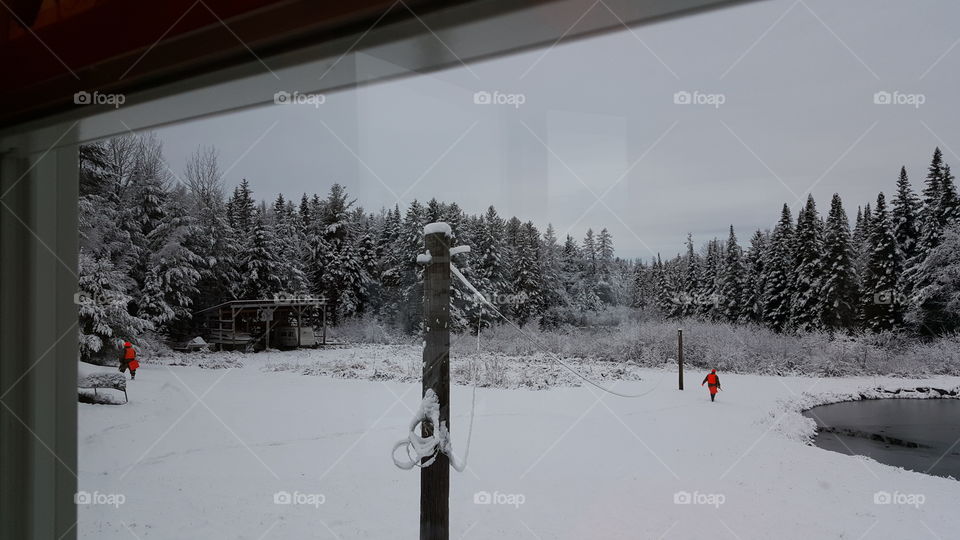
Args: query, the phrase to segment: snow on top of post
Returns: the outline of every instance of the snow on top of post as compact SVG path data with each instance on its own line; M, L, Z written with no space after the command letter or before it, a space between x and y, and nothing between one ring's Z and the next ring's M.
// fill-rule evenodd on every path
M442 222L436 222L434 223L427 224L424 228L423 232L425 236L430 234L437 233L442 233L447 236L451 236L451 229L448 223Z

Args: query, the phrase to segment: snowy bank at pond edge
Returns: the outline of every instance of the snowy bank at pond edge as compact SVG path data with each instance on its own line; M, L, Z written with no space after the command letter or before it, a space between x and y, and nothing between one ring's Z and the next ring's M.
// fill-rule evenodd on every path
M817 432L816 420L803 415L803 412L818 406L851 401L886 399L960 399L960 385L955 377L945 377L925 381L899 379L880 382L876 386L844 391L831 391L816 393L812 389L782 400L777 405L760 423L792 440L812 445Z

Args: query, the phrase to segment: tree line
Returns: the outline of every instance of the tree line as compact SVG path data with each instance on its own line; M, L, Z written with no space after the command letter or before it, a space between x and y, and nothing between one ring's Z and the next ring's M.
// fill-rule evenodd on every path
M415 256L423 250L422 226L440 220L451 224L453 245L470 244L472 252L456 261L465 275L503 314L523 324L533 322L548 326L574 321L584 312L632 303L636 263L615 257L613 238L607 230L587 230L582 242L568 234L561 240L551 225L541 232L531 221L501 217L492 205L480 215L467 214L456 204L433 200L367 212L337 183L323 196L302 194L298 202L279 195L270 204L256 199L246 178L227 195L215 148L199 148L189 159L181 176L167 167L159 138L150 134L114 138L83 146L80 151L80 209L79 303L81 355L88 357L109 351L120 342L151 332L181 339L200 333L197 311L234 299L265 299L308 296L326 299L334 325L344 318L370 315L407 333L418 333L422 320L422 269ZM452 293L451 322L458 331L495 322L465 288L457 286Z
M900 171L893 200L889 202L881 191L873 203L859 207L852 230L839 195L834 193L826 216L821 216L813 197L809 195L795 222L786 203L773 230L754 232L746 249L741 248L732 225L726 242L713 238L698 253L689 234L686 253L667 261L657 260L636 266L634 304L641 308L651 307L671 318L693 317L731 322L760 324L777 331L815 332L904 331L925 335L936 335L958 331L960 320L960 205L954 177L939 148L934 151L920 195L914 191L904 166Z
M422 320L422 269L415 256L423 251L422 226L444 220L453 228L452 245L469 244L473 251L456 261L465 275L507 316L521 324L585 324L590 313L612 306L631 306L656 316L760 324L778 331L848 332L902 330L925 334L953 333L960 325L960 207L953 174L937 148L919 196L902 168L891 204L881 192L876 201L859 208L852 229L838 194L824 218L811 195L795 220L786 204L773 231L754 231L747 248L741 248L732 225L727 240L713 239L698 250L689 234L685 252L669 260L626 260L616 256L610 231L589 229L580 241L567 233L561 239L552 225L541 231L531 221L501 217L493 206L481 214L467 214L456 203L433 200L367 212L339 184L333 184L324 196L302 194L297 202L280 194L270 203L257 199L246 178L228 194L215 148L198 148L179 175L167 167L158 137L147 134L107 139L80 148L80 203L79 305L81 354L88 357L151 331L178 339L201 334L196 311L234 299L266 299L304 295L326 298L334 325L345 318L369 315L406 333L418 333ZM457 331L495 322L465 288L454 285L450 320Z

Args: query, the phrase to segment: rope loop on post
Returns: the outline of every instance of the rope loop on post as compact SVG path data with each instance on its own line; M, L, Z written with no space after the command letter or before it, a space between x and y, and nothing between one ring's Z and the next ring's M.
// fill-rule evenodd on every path
M425 467L432 465L440 453L447 455L453 467L461 473L465 468L465 463L461 463L453 453L448 429L445 423L439 422L439 402L436 394L432 389L428 389L425 394L418 410L409 425L409 432L406 438L399 441L393 446L392 457L395 465L399 468L406 470L412 469L414 466ZM433 428L433 433L425 438L417 433L417 427L423 423L429 423ZM403 447L407 456L406 460L396 458L396 451Z

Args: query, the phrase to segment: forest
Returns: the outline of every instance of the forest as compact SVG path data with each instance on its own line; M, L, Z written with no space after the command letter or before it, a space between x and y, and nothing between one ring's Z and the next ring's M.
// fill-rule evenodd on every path
M233 299L265 299L304 296L325 298L334 324L365 318L405 334L416 335L422 326L422 269L415 256L423 250L422 229L427 222L446 221L453 228L453 245L471 245L471 253L456 260L462 271L507 318L544 330L587 326L609 308L628 309L647 319L673 319L761 326L784 334L896 332L919 336L951 334L960 326L960 206L954 178L939 149L934 152L921 191L916 191L902 168L890 200L883 193L859 207L852 227L840 196L835 193L824 216L810 195L795 219L786 203L772 229L753 231L747 246L741 246L732 224L727 239L713 238L698 247L688 232L685 252L668 259L635 260L616 257L612 236L606 228L560 238L551 224L542 228L521 218L500 216L492 205L478 215L466 213L456 202L430 201L367 211L339 183L331 183L325 193L260 199L246 178L229 193L215 147L199 147L179 174L167 165L160 139L151 133L113 138L83 146L80 153L80 343L82 358L113 353L119 343L149 335L177 338L199 335L196 311ZM463 287L452 290L452 321L456 331L472 331L495 322Z

